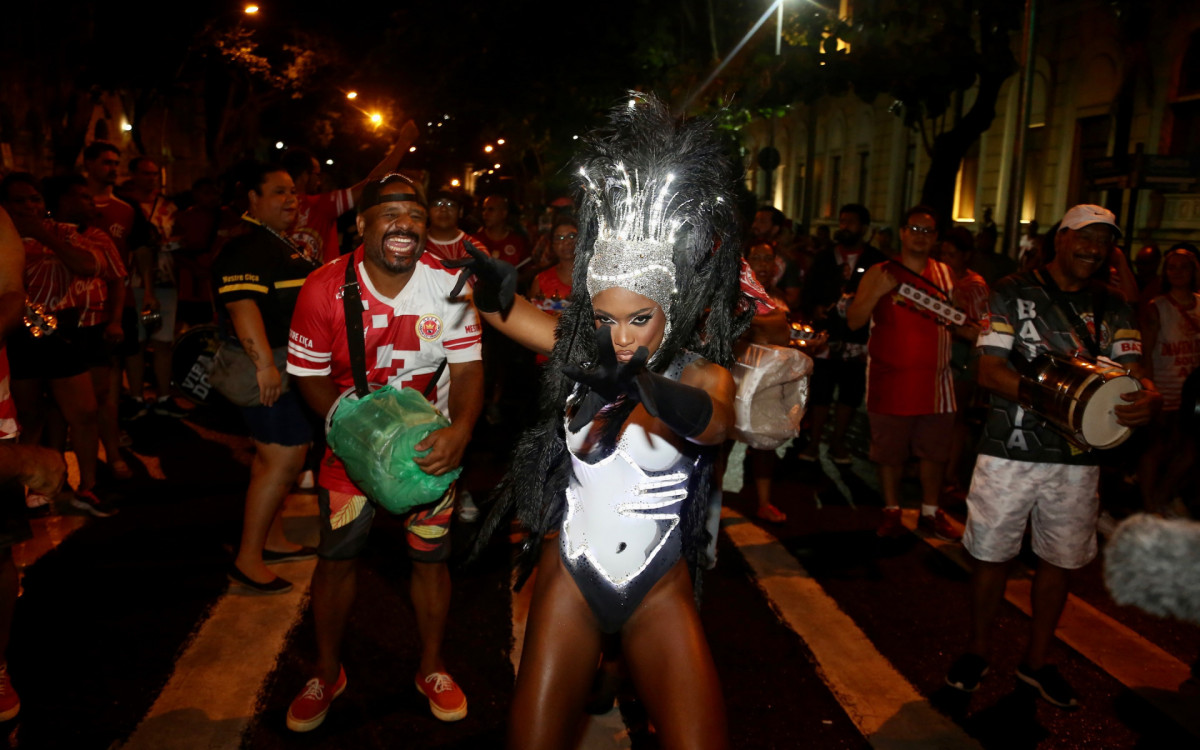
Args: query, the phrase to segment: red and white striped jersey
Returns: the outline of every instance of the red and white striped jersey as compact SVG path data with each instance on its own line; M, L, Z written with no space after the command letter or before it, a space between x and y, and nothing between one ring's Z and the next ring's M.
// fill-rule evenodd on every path
M951 373L951 330L932 319L898 303L899 295L894 292L879 300L872 313L868 346L868 374L867 412L903 416L949 413L956 410ZM949 267L930 258L920 276L893 271L899 281L911 283L924 291L940 298L939 289L952 297L954 291L953 280Z
M71 296L71 286L76 277L50 248L35 239L27 237L23 239L25 253L24 284L29 301L42 306L46 312L56 312L78 306L80 302ZM97 267L102 268L108 264L104 247L113 243L101 230L92 229L82 234L73 225L46 219L47 228L71 245L93 254Z
M473 235L469 235L460 231L454 239L444 242L440 242L428 236L426 240L426 254L431 253L441 261L462 259L469 257L466 247L466 242L470 242L477 250L486 253L490 252L484 242Z
M408 283L396 298L386 298L374 288L363 264L364 251L362 245L352 253L341 257L312 273L302 286L290 326L287 372L295 377L329 375L340 392L354 385L347 340L342 289L345 282L345 263L354 260L362 300L367 374L368 383L414 388L423 392L444 358L450 365L481 359L481 331L478 316L470 299L449 297L460 271L447 269L427 251L421 256ZM342 465L327 449L320 473L320 485L333 491L359 492L345 475ZM450 376L448 367L439 378L433 403L448 416Z

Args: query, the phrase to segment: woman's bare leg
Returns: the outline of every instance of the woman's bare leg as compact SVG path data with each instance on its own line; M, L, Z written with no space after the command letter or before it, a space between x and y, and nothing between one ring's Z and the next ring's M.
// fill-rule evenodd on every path
M602 638L595 619L573 580L561 563L557 538L544 541L527 622L521 660L511 707L507 746L514 750L556 750L573 747L583 719L583 709L588 697L601 651Z
M646 705L662 748L684 750L719 749L728 748L725 708L719 680L694 601L693 590L686 563L680 560L651 590L622 630L623 653L639 696Z

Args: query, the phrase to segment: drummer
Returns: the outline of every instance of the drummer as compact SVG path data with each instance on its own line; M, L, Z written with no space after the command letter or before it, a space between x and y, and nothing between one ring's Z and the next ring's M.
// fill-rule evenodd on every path
M1122 396L1127 403L1114 407L1117 424L1130 427L1148 424L1161 406L1161 396L1140 370L1141 341L1129 303L1096 279L1121 233L1111 212L1097 205L1077 205L1068 210L1054 239L1055 257L1047 266L1009 276L996 283L978 342L980 385L993 392L992 404L967 500L969 512L962 544L976 561L972 579L972 627L966 652L953 663L945 681L957 689L972 692L988 670L991 626L1005 592L1007 562L1018 555L1027 521L1032 522L1032 548L1039 560L1032 587L1032 623L1027 649L1015 675L1056 707L1071 709L1079 706L1077 693L1048 660L1054 632L1066 601L1070 572L1089 563L1097 555L1096 524L1099 508L1097 491L1103 452L1078 450L1048 426L1043 418L1019 405L1019 395L1030 388L1028 363L1043 352L1113 360L1141 379L1142 390Z

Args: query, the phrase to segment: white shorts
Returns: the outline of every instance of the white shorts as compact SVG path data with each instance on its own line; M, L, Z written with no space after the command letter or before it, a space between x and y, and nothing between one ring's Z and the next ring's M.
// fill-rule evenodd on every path
M1097 555L1096 525L1099 509L1097 490L1100 472L1099 467L1017 461L981 454L977 460L967 500L968 513L962 545L975 559L987 562L1006 562L1019 554L1028 518L1032 520L1032 549L1039 558L1064 569L1078 569L1089 563Z

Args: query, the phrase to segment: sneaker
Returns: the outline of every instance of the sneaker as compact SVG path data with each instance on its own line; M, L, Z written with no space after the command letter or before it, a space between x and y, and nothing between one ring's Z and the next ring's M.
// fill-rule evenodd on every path
M44 508L48 509L52 501L51 497L37 492L28 491L26 495L26 505L29 510L37 511Z
M415 679L415 685L419 692L427 698L433 715L440 720L447 722L461 720L467 716L467 701L462 691L448 674L441 672L434 672L423 678L418 672Z
M110 502L101 499L91 490L76 491L69 502L72 506L98 518L104 518L114 516L118 511Z
M978 687L982 678L989 672L989 665L987 660L978 654L966 653L957 658L950 668L945 679L947 685L965 692L974 692Z
M468 523L472 523L478 520L479 514L479 510L473 501L471 494L465 490L458 493L458 504L457 513L459 520Z
M1016 670L1016 678L1036 688L1040 694L1045 700L1058 707L1069 709L1075 709L1080 706L1076 692L1053 665L1045 665L1039 669L1035 670L1022 663Z
M317 728L323 721L333 700L342 694L346 688L347 678L343 667L339 667L339 674L331 690L317 677L311 678L298 696L294 699L289 708L286 719L287 728L296 732L305 732Z
M156 400L153 410L156 415L173 418L182 418L188 416L189 410L183 408L178 405L172 397L167 397Z
M765 522L775 524L781 524L786 522L787 518L785 513L772 504L766 506L756 511L756 517Z
M941 540L951 542L957 542L961 540L962 534L954 525L948 516L939 508L934 515L921 515L917 527Z
M902 519L902 513L900 507L894 508L885 508L883 521L876 531L877 536L881 538L890 539L899 538L908 532L903 524Z
M7 663L0 663L0 722L9 720L17 716L20 710L20 699L13 687L7 673Z

